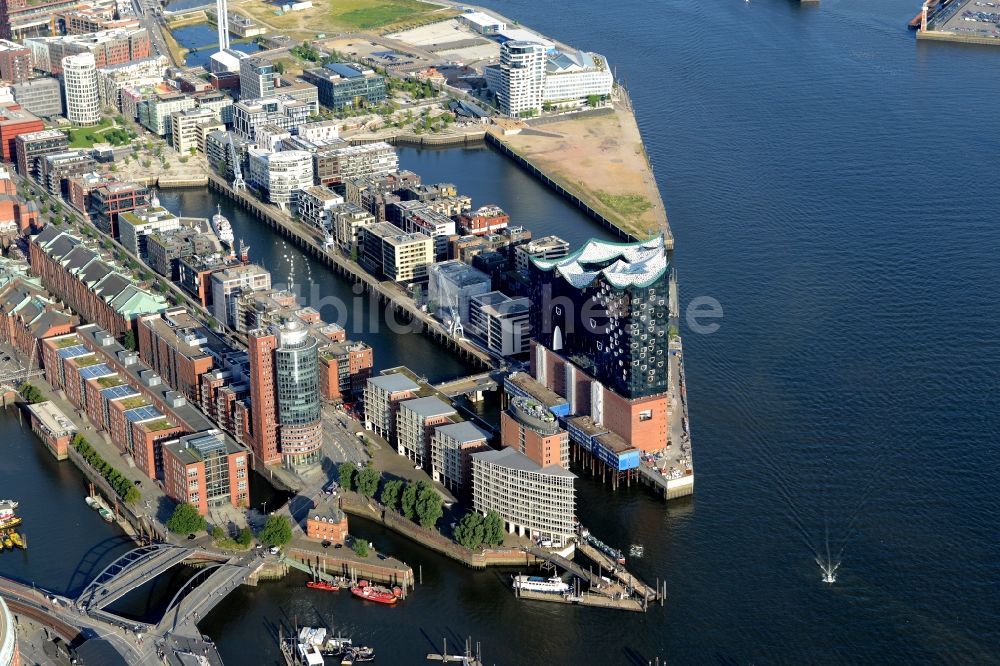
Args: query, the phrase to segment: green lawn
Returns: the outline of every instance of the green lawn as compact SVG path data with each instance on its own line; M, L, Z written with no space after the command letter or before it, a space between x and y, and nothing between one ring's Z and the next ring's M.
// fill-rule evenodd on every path
M621 215L630 216L637 216L642 214L649 210L652 205L647 198L637 194L617 195L613 195L604 191L598 191L594 194L603 204Z
M332 33L347 31L373 31L421 24L454 16L459 11L415 0L314 0L314 8L307 10L276 15L277 4L255 1L235 5L252 18L276 29L301 37L307 37L321 32Z
M67 129L70 148L88 148L97 143L109 143L116 146L128 144L135 136L133 132L125 128L115 127L113 121L109 118L103 118L97 126L85 127L74 126Z
M410 19L429 10L437 8L424 3L412 0L399 1L375 4L367 7L361 7L340 14L339 20L345 24L361 29L371 29L401 22L404 19Z

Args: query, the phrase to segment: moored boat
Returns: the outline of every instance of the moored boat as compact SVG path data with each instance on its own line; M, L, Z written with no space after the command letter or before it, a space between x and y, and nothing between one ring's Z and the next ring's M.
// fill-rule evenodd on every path
M354 596L364 600L390 605L397 603L402 593L399 587L389 590L372 585L367 581L362 580L356 585L351 587L351 591Z
M317 589L325 591L339 591L340 587L333 583L325 581L307 581L306 586L313 589Z
M217 205L217 213L211 219L211 225L215 233L221 242L232 248L234 241L234 237L230 221L221 213L221 205Z
M100 509L100 504L96 498L92 496L88 496L84 499L86 503L91 509L96 510Z
M107 508L102 507L98 510L101 517L105 522L110 523L114 521L114 514Z
M352 639L341 636L328 636L326 628L302 627L299 632L298 638L298 642L313 645L317 647L323 655L332 656L336 656L344 654L347 650L352 648Z
M554 576L550 578L546 578L538 576L528 576L520 575L513 578L513 588L519 590L556 594L564 594L570 591L570 586L558 577Z
M20 518L15 515L15 510L20 504L14 500L0 500L0 529L4 529L16 527L22 522Z
M20 534L16 532L10 532L9 538L12 543L13 547L24 549L25 545L24 541Z

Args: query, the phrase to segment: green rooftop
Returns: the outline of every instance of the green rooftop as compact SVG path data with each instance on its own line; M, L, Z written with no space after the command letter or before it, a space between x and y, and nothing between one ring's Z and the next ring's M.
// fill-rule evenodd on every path
M110 376L98 378L97 381L101 386L103 388L110 388L122 385L125 383L120 376L114 375L116 376Z
M91 354L91 355L79 357L73 359L76 364L79 368L84 368L96 365L100 362L95 355Z
M151 431L158 431L165 430L175 427L169 420L165 419L161 419L156 421L144 424L147 429Z
M139 396L135 396L122 400L121 404L123 408L128 410L146 406L150 404L144 397Z

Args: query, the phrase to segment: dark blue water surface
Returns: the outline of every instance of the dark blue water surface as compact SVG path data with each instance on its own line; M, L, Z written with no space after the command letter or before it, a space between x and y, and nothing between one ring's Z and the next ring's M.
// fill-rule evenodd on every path
M641 542L646 556L630 564L644 579L667 579L667 604L637 615L517 601L503 572L474 573L359 520L351 530L422 569L425 583L397 608L370 607L345 595L307 591L298 578L233 593L201 626L217 640L227 663L275 663L280 659L271 634L278 622L332 624L379 649L380 663L417 664L446 635L451 646L469 634L482 643L487 664L646 664L657 657L675 664L1000 663L1000 558L997 553L1000 326L1000 230L995 223L1000 142L995 125L1000 101L1000 49L916 43L904 25L919 8L911 0L828 0L809 8L789 0L582 3L562 5L514 0L493 7L555 38L604 54L628 84L677 241L676 261L684 304L699 295L717 299L726 312L718 333L701 336L684 327L697 482L695 497L667 505L636 487L616 493L586 478L578 481L579 515L604 539L620 546ZM430 181L451 180L479 204L496 202L538 234L557 233L577 242L603 232L491 150L401 151L401 162ZM346 293L350 287L241 213L224 206L236 229L280 281L321 283L321 294ZM404 362L439 377L457 373L464 367L426 340L369 333L379 368ZM214 194L164 193L164 202L192 216L212 213ZM816 558L842 560L835 585L822 584Z
M210 56L219 51L218 46L219 41L216 27L212 24L203 23L174 29L171 34L182 47L195 50L189 52L185 57L185 65L191 67L202 66L208 69ZM258 51L258 46L252 41L231 42L230 49L251 53Z

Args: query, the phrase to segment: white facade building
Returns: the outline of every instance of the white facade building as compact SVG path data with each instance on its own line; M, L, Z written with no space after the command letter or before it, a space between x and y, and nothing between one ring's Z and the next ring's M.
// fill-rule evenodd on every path
M513 448L509 447L499 451L488 451L472 454L473 508L484 515L495 510L504 521L509 531L524 536L566 541L574 534L573 518L575 514L575 475L557 464L542 467Z
M500 51L500 83L497 92L497 100L500 111L511 118L542 111L546 64L546 51L544 45L535 42L519 41L510 41L503 44Z
M498 291L492 291L487 293L471 297L468 304L468 321L465 327L465 333L479 338L490 351L505 357L529 352L530 346L530 300L526 298L512 298Z
M313 185L313 166L312 155L305 151L290 151L274 152L252 147L248 152L249 158L249 172L250 183L262 192L266 201L277 205L284 210L295 210L299 191Z
M572 53L559 52L549 57L546 63L543 102L559 105L571 105L576 106L584 104L589 96L594 95L603 97L611 94L613 83L613 77L606 59L599 54L577 51Z
M126 87L139 88L146 86L151 86L163 81L164 75L168 62L165 56L161 55L97 69L97 73L101 103L121 110L121 90Z
M101 119L99 90L98 85L96 62L93 54L89 52L65 57L62 62L63 72L63 84L66 103L66 111L67 119L76 124L86 126L98 125Z

